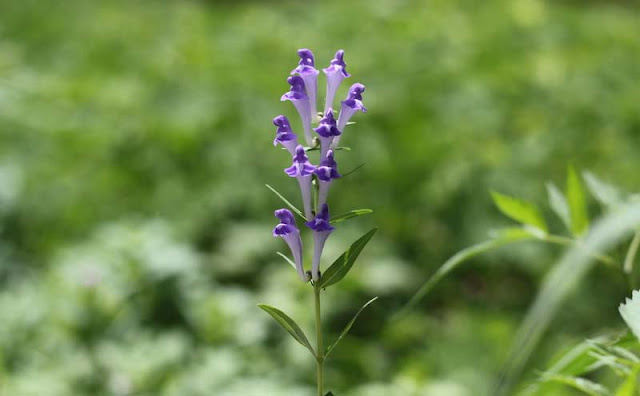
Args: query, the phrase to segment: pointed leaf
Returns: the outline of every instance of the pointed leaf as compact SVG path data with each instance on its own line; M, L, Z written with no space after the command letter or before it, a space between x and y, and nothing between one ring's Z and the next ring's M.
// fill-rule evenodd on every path
M342 331L339 336L334 343L327 348L325 352L325 359L338 343L344 338L351 328L362 311L369 305L379 298L375 297L370 300L361 307L351 320L345 327Z
M506 195L495 192L491 193L494 202L500 211L505 215L523 224L531 226L540 230L546 233L547 229L546 223L535 204Z
M568 167L567 186L567 199L569 207L572 234L578 237L587 231L589 224L589 220L584 191L581 180L573 167Z
M355 209L348 212L333 217L330 221L331 224L333 224L348 220L352 218L364 215L373 213L373 210L369 209Z
M287 261L293 268L297 270L296 264L284 254L278 251L276 253Z
M298 342L305 347L315 356L315 354L306 336L297 324L296 322L283 312L276 308L265 304L258 304L258 308L259 307L269 314Z
M266 187L272 191L277 196L293 211L304 220L307 221L307 220L303 213L276 190L271 186L268 184L266 184Z
M357 257L378 229L374 228L357 240L322 274L321 278L318 282L318 287L325 288L340 281L349 271L352 267Z
M569 207L567 200L563 193L552 183L548 182L546 186L547 190L549 203L551 208L562 221L569 230L571 230L571 221Z
M612 208L621 204L623 200L623 194L614 186L601 180L592 173L587 171L582 174L589 191L600 204L606 207Z
M355 172L359 169L365 165L365 163L361 163L361 164L355 167L355 168L348 172L344 174L342 174L342 178L343 178Z
M557 375L554 375L549 378L549 380L565 384L573 388L581 391L591 396L610 396L611 394L608 389L601 385L592 381L583 378Z

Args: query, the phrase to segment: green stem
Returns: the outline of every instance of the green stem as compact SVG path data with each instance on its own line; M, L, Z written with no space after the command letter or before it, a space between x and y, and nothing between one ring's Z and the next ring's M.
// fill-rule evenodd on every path
M324 360L323 339L322 335L321 314L320 293L321 289L314 285L315 303L315 315L316 329L317 347L316 352L317 374L317 396L323 396L323 366Z
M564 246L568 246L577 245L581 244L581 241L566 237L557 235L550 234L543 237L542 240ZM619 269L618 264L609 256L590 251L589 254L591 256L595 259L605 264L613 267Z
M640 229L635 234L635 235L630 245L626 255L624 265L624 269L625 273L630 274L633 269L633 263L639 248L640 244Z

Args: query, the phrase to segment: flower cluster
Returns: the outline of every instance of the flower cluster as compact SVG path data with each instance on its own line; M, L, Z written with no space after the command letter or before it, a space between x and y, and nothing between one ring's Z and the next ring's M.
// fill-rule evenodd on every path
M286 209L279 209L274 213L280 222L273 231L274 236L283 238L290 247L298 273L302 281L307 282L310 278L317 282L320 278L320 260L325 242L334 228L330 223L329 207L327 203L328 192L333 180L341 177L334 156L334 151L351 117L358 111L367 112L362 102L362 94L365 89L364 85L356 83L349 88L348 95L341 103L340 111L336 120L333 109L333 104L336 93L343 79L351 76L346 70L343 50L338 50L327 68L323 69L326 79L326 93L323 113L317 113L318 76L319 72L315 67L314 54L308 49L301 49L297 52L300 59L298 66L292 70L291 75L287 80L291 90L282 95L281 100L292 102L300 117L307 147L300 145L287 117L280 115L273 119L273 124L277 127L274 145L281 145L292 155L292 165L284 170L286 174L297 179L301 192L306 226L314 232L314 249L311 273L304 272L302 240L292 213ZM313 165L308 156L308 151L319 149L318 165ZM313 196L317 192L316 207L312 208ZM317 136L313 137L312 130ZM318 189L313 189L314 184Z

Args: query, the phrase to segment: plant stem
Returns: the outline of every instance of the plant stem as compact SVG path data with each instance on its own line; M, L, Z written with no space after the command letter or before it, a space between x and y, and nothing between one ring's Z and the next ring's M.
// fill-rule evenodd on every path
M589 248L581 244L581 241L574 239L552 234L550 234L540 239L548 242L553 243L564 246L580 245L587 249ZM617 262L610 257L606 255L597 253L598 252L588 251L589 255L598 261L615 268L619 268Z
M317 347L316 352L317 374L317 396L323 396L323 367L324 359L323 340L322 333L321 314L320 293L321 289L314 285L315 303L315 315L316 329Z

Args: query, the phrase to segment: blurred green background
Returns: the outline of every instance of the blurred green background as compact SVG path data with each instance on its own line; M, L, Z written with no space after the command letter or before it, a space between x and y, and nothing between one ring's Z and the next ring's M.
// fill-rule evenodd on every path
M490 203L490 188L542 203L546 179L562 185L569 162L631 191L638 188L640 161L640 5L631 1L451 1L357 0L346 2L242 1L0 1L0 394L9 396L108 395L300 395L313 393L315 367L312 358L255 306L259 302L281 307L312 333L311 292L275 252L287 248L270 234L281 202L263 186L266 182L297 202L297 184L281 171L290 164L286 154L272 146L274 115L288 114L296 131L301 131L293 106L278 99L288 88L286 78L297 62L296 50L306 46L314 51L318 68L326 66L336 50L343 47L351 78L340 88L339 99L352 82L365 83L368 113L356 115L341 142L353 149L337 156L343 173L364 162L364 168L337 183L330 195L333 214L365 206L376 213L342 224L328 241L326 258L335 258L360 234L376 224L381 228L346 281L325 293L326 331L334 337L360 305L376 294L381 297L362 316L327 364L327 388L337 395L477 396L490 389L508 352L509 342L541 279L561 251L536 244L521 245L478 258L442 283L402 322L388 320L446 258L465 246L484 239L490 229L509 224ZM556 349L606 330L624 328L616 309L628 291L624 280L598 268L564 306L527 371L531 379Z

